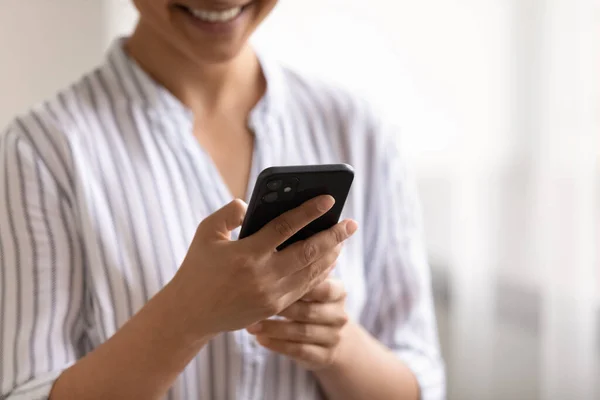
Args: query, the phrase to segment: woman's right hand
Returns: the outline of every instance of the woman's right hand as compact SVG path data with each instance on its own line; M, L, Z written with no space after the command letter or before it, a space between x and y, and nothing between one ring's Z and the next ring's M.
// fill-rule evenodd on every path
M272 221L256 234L238 241L230 241L230 232L241 225L246 211L246 204L240 200L235 200L205 219L199 226L185 258L177 274L170 283L177 294L177 302L181 307L182 317L195 336L210 336L221 332L242 329L256 322L277 314L301 298L314 287L326 278L338 258L342 245L357 229L356 221L347 220L306 240L298 242L279 252L275 249L302 228L328 211L335 204L332 196L321 196L307 202Z

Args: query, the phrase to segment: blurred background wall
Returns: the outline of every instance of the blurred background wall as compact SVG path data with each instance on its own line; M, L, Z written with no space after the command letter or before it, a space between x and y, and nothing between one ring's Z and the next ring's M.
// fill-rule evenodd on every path
M449 399L600 399L600 255L600 7L599 0L281 0L280 6L254 39L256 45L296 68L316 73L363 92L402 127L399 137L413 159L423 203L442 342L448 366ZM98 63L114 37L130 31L136 17L127 0L1 0L0 9L0 126L31 104L46 97Z

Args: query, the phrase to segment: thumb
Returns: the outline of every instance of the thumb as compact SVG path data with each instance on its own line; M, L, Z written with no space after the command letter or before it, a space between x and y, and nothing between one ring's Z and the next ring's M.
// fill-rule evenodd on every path
M245 202L239 199L235 199L203 220L199 228L199 233L203 236L209 238L222 239L229 240L231 237L231 231L235 229L241 225L246 214L247 206Z

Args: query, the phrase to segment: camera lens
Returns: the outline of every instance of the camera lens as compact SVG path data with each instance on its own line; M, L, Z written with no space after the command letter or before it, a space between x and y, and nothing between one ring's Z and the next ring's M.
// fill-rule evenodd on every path
M267 183L267 188L270 190L275 191L279 189L282 185L283 184L282 180L275 180Z
M271 192L264 196L263 199L264 202L271 203L277 200L278 199L278 195L277 192Z

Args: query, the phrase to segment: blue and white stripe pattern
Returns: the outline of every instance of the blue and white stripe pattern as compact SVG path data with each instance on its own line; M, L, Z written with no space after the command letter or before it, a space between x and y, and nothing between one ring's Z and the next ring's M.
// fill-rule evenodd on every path
M148 76L124 51L121 39L114 44L105 64L56 96L15 120L0 137L0 399L46 399L55 379L66 368L109 338L175 275L200 220L232 200L231 195L211 159L192 135L193 116L179 101ZM367 103L343 90L300 75L260 57L268 84L267 93L250 115L249 126L256 136L250 182L267 166L347 162L355 167L356 179L343 216L356 219L362 228L346 246L335 273L348 287L348 313L399 356L418 376L424 400L445 398L444 371L439 352L428 270L414 185L405 171L402 157L398 154L394 129L384 125ZM218 335L187 367L168 394L168 399L244 400L322 399L315 378L288 359L260 348L244 330Z

